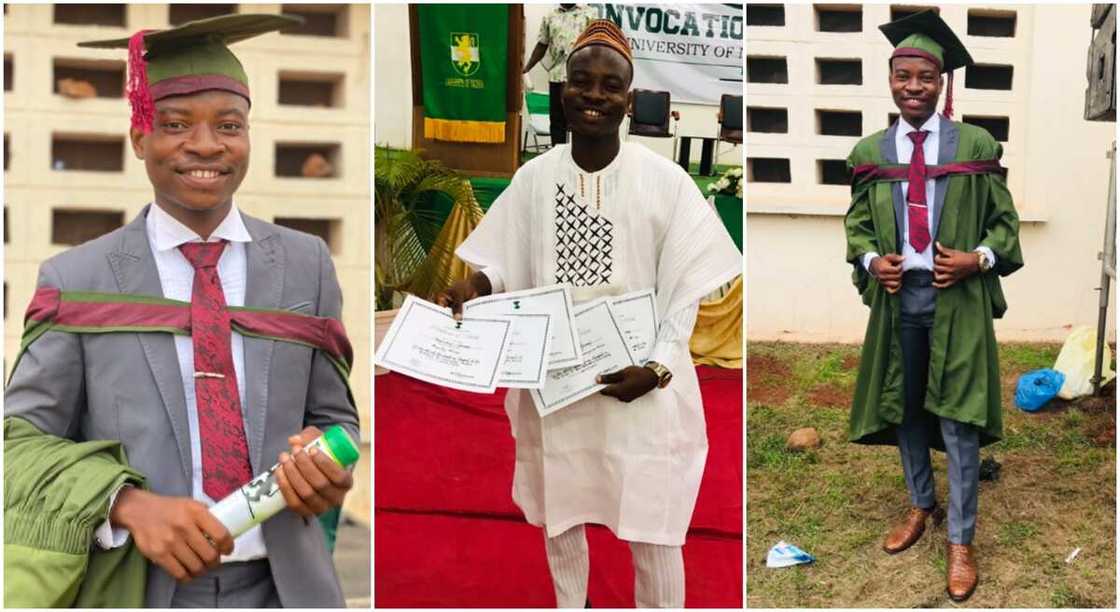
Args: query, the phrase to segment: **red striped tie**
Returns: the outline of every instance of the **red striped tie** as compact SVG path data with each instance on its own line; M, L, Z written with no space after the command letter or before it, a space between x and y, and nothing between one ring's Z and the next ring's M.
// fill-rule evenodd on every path
M191 333L194 352L195 389L200 437L204 492L213 500L220 500L252 478L237 381L232 355L230 317L216 266L227 242L216 242L183 244L179 248L195 269L191 303Z
M914 149L909 166L908 179L907 202L909 235L909 242L917 253L921 253L926 249L930 242L928 211L926 197L926 168L923 144L929 132L924 130L911 132L907 135L914 144Z

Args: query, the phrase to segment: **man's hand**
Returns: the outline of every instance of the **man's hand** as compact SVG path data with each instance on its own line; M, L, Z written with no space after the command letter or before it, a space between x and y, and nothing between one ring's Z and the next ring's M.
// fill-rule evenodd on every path
M346 493L354 486L351 472L341 467L317 448L303 449L322 433L318 428L309 426L297 435L288 438L292 451L279 454L281 466L276 472L277 483L288 507L304 518L310 518L342 504Z
M220 555L232 553L234 546L233 539L223 524L214 517L202 503L188 498L163 496L133 487L125 487L120 492L110 513L111 524L127 529L143 556L164 569L181 583L200 576L219 565Z
M457 320L462 318L462 304L479 296L478 292L470 280L458 280L442 292L435 295L432 301L440 306L451 308L454 316Z
M599 393L628 403L642 396L657 387L659 381L656 373L649 368L638 366L629 366L621 370L600 375L597 379L597 383L609 385Z
M873 258L869 266L870 273L877 278L886 291L891 294L897 293L901 287L902 277L902 268L903 256L899 254L889 254Z
M459 321L462 317L462 304L477 297L490 295L492 289L489 278L481 272L474 272L470 278L457 281L443 291L433 296L432 301L440 306L451 308L454 318Z
M935 242L934 267L934 279L933 286L939 289L944 289L950 287L960 281L980 272L979 260L977 252L966 252L942 246L939 242Z

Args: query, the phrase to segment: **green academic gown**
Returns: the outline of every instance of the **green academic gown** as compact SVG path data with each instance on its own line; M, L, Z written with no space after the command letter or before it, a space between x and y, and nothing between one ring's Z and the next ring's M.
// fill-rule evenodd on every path
M28 421L17 417L4 418L4 513L4 607L9 608L77 607L82 608L130 608L143 607L148 563L131 539L121 547L103 550L93 544L95 528L108 517L110 496L124 484L142 487L146 478L128 465L122 444L114 441L93 441L77 442L43 433Z
M948 182L934 238L944 246L968 252L982 245L991 248L997 259L996 267L938 291L933 325L925 409L936 415L977 426L982 446L1002 438L1000 379L993 319L1001 317L1007 308L999 279L1024 265L1018 238L1019 220L1004 178L1000 173L955 174L937 179ZM891 295L862 267L861 255L873 251L882 254L901 252L892 189L897 189L894 182L880 180L853 184L851 204L845 218L848 260L853 266L853 281L870 311L850 417L849 438L856 443L897 445L894 427L902 422L904 411L903 372L900 339L900 302L898 294ZM1002 148L984 129L942 118L942 138L955 139L956 153L938 163L1000 159ZM898 160L885 158L894 148L883 141L894 136L893 130L884 130L860 140L848 158L849 170L865 164L896 165ZM931 446L944 450L939 428L931 427Z

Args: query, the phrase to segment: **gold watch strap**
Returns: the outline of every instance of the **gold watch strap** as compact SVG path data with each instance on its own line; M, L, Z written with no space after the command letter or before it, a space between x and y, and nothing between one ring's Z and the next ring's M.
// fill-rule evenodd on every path
M658 388L664 388L672 378L672 372L665 366L658 362L650 360L646 362L643 366L653 371L658 378Z

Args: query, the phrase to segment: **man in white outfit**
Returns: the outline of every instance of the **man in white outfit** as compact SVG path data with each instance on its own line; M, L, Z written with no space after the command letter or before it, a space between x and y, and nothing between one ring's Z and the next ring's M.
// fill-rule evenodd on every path
M547 554L559 607L585 607L589 566L584 524L602 524L630 545L636 572L635 595L639 607L684 607L683 547L708 452L703 407L688 344L701 298L741 273L741 257L718 216L683 169L640 145L620 142L619 129L628 107L633 65L628 41L613 21L593 21L576 41L568 60L562 101L572 135L572 144L557 146L523 166L456 254L477 271L467 280L457 282L435 299L458 312L463 302L478 296L560 283L570 285L576 302L655 287L660 328L648 362L601 376L604 391L540 418L528 393L511 388L505 404L517 445L513 497L530 523L545 528Z

